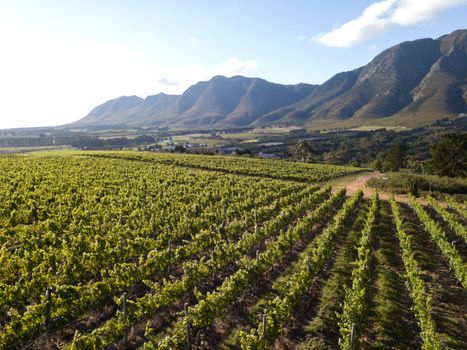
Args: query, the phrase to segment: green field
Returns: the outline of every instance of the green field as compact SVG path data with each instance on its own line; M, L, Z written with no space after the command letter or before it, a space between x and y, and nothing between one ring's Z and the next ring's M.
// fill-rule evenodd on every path
M24 156L0 155L0 349L184 349L187 343L194 349L384 349L388 348L467 349L466 290L467 285L465 207L454 202L446 210L434 202L425 208L414 199L407 205L363 197L361 191L348 197L343 189L333 191L329 183L366 170L359 168L234 157L134 152L109 152L58 151L36 153Z
M255 128L247 131L237 132L231 131L227 132L223 131L218 131L213 134L211 133L192 133L172 136L173 141L180 143L186 143L207 144L211 146L218 146L227 145L233 141L247 143L259 142L261 140L266 141L272 137L283 136L294 130L300 129L300 127L294 126L290 126L288 127L275 127Z
M34 152L41 151L60 150L64 149L68 149L72 148L69 146L61 145L59 146L35 146L13 147L0 147L0 154L24 153Z
M356 131L371 131L380 129L384 128L387 130L389 130L397 132L410 130L410 128L403 126L387 126L369 125L363 125L365 126L361 126L349 129L349 130Z

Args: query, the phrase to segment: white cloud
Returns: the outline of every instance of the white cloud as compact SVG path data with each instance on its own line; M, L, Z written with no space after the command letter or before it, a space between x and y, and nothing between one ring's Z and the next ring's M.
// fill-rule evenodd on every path
M406 0L401 2L403 6L397 7L391 17L393 23L402 26L406 26L432 19L442 11L451 7L467 3L467 0Z
M191 37L190 41L193 45L194 44L198 43L199 40L198 37L194 36L192 37Z
M142 97L162 92L179 94L191 85L201 80L207 80L216 75L229 75L246 74L258 66L256 61L232 57L212 66L204 65L195 65L169 66L155 62L143 54L123 45L107 42L73 39L37 29L32 30L19 25L0 21L0 128L25 126L58 125L76 120L84 116L95 106L109 99L124 95L138 95Z
M438 15L442 11L452 7L467 3L467 0L383 0L372 4L366 8L360 16L343 24L330 32L318 34L314 39L327 46L340 48L353 46L382 33L395 26L408 26L432 19Z

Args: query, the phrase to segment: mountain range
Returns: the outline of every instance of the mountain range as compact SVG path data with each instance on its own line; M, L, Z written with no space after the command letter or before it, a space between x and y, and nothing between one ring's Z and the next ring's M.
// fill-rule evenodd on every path
M75 127L112 126L150 126L192 128L221 128L248 127L290 124L308 127L325 127L371 125L391 125L420 126L429 124L438 119L467 112L467 30L458 30L437 39L422 39L400 43L382 52L366 65L351 71L338 73L321 85L304 84L288 85L277 84L258 78L214 76L211 80L196 83L180 95L159 94L142 98L135 96L123 96L106 102L93 109L86 117L66 126Z

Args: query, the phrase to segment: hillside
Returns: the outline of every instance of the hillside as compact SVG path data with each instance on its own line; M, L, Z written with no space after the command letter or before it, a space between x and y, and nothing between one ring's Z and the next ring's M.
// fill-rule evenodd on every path
M84 118L71 125L76 126L91 126L114 125L140 126L145 125L195 127L215 126L230 127L249 125L259 117L276 109L298 101L309 95L317 86L308 84L284 85L271 83L263 79L238 76L228 78L221 76L215 76L210 81L200 82L190 87L180 96L160 94L142 99L135 96L124 96L107 102L95 108Z
M466 112L467 90L466 80L467 74L467 30L459 30L436 39L425 39L403 42L382 52L366 65L352 71L339 73L319 86L306 84L288 85L274 84L262 79L237 76L229 78L217 76L208 81L198 83L190 87L180 96L160 94L142 99L135 96L124 96L107 102L93 109L86 117L69 125L81 127L118 125L131 126L162 126L196 128L220 128L258 126L268 126L274 124L293 124L311 127L318 125L331 125L354 126L368 124L420 126L429 124L438 119Z
M370 120L379 119L376 123L395 123L400 125L417 126L425 125L443 117L466 112L466 107L467 47L467 30L459 30L435 40L431 39L424 39L402 43L385 50L365 66L352 71L338 74L320 86L308 97L284 110L285 116L276 111L275 115L280 117L279 121L284 122L312 124L317 121L331 122L344 120L347 125L362 125ZM262 117L270 118L271 114ZM390 116L388 120L383 119Z

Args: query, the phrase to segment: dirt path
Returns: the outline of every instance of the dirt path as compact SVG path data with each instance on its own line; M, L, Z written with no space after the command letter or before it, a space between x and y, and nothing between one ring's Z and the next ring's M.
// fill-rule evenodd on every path
M374 189L370 188L366 186L366 182L372 178L378 177L382 175L381 174L380 172L375 171L375 172L361 176L354 180L350 182L348 182L345 186L348 195L352 195L356 192L361 189L366 197L370 196L374 193Z
M375 171L370 173L366 173L356 178L350 179L349 177L350 182L345 182L345 178L342 178L335 181L337 182L333 185L336 189L345 188L348 195L352 195L359 190L363 191L365 197L369 197L374 194L376 190L366 185L367 181L373 178L382 176L381 172ZM403 203L409 203L409 199L408 195L396 194L394 197L396 201ZM382 200L387 200L392 195L389 193L379 191L379 195ZM428 205L428 202L424 198L419 198L418 201L424 205Z

